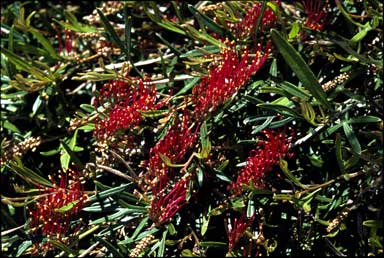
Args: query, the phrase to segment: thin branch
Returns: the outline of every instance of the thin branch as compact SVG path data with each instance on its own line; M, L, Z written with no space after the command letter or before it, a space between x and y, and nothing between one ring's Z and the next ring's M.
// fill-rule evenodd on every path
M137 175L128 163L128 162L124 160L121 156L114 151L112 150L110 150L110 151L114 157L115 157L125 165L128 170L129 173L131 177L135 179L137 182L139 179Z

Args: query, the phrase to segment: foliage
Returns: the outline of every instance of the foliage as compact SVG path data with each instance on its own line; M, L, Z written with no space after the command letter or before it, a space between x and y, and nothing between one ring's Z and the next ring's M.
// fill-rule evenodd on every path
M383 73L383 4L376 0L352 1L227 1L118 2L82 1L60 4L35 0L24 2L1 1L1 231L2 253L6 256L131 256L177 256L332 255L383 255Z

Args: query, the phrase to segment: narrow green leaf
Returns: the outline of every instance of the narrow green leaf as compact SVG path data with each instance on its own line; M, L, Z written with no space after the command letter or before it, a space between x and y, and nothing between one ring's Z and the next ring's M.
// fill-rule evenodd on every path
M7 129L12 132L17 133L21 134L19 133L21 133L19 129L13 124L7 120L3 121L2 122L2 127L3 127Z
M200 139L202 147L201 153L200 154L202 159L204 159L208 157L211 150L211 144L208 137L208 131L207 126L205 120L200 128Z
M189 51L184 54L180 55L181 58L193 57L197 57L210 54L218 53L221 51L220 48L215 45L210 45L205 47L199 48L197 48Z
M200 81L200 77L197 77L193 78L185 83L185 86L178 92L174 95L174 97L185 94L187 92L196 84Z
M310 95L301 89L297 86L289 82L285 81L283 82L278 84L278 86L290 94L297 97L301 99L301 100L308 101L311 96L312 95Z
M341 172L344 173L345 171L344 162L342 157L342 153L341 138L340 133L338 133L336 134L335 147L335 155Z
M110 36L112 41L120 48L122 52L126 53L127 52L126 48L113 27L110 23L109 21L100 9L96 9L100 17L102 23L106 31L109 35Z
M229 36L226 30L221 27L216 23L209 17L202 13L197 10L193 5L189 4L188 3L188 8L193 15L197 18L201 19L204 25L208 27L211 30L219 35L219 36L224 37Z
M201 243L200 241L200 246L203 247L226 247L227 245L228 244L224 242L208 241L202 241Z
M377 123L382 122L382 119L378 117L374 116L366 115L368 116L364 116L354 117L349 120L348 119L348 123Z
M255 134L264 129L272 122L275 117L276 116L269 116L262 124L257 126L252 130L251 134Z
M343 122L343 126L344 132L352 148L352 149L356 154L361 155L361 146L358 140L351 127L347 122Z
M288 35L289 39L291 40L295 38L300 31L300 26L298 22L294 22L292 25L291 29Z
M79 169L83 169L84 167L84 165L75 153L74 154L75 147L73 144L71 149L71 142L69 147L65 142L62 141L61 144L63 148L64 148L63 153L60 158L63 170L67 170L69 166L69 165L71 158L74 162L79 168ZM78 130L77 128L76 131Z
M145 111L141 110L138 110L139 113L145 117L150 118L152 118L163 117L169 113L169 111L167 110L149 110Z
M383 228L383 221L375 220L367 220L363 222L363 226L374 228Z
M57 60L63 59L57 54L58 53L56 49L54 48L53 47L49 41L38 31L34 29L32 30L33 29L29 30L33 35L50 55L53 58Z
M168 231L169 230L165 230L162 235L162 238L160 242L159 249L157 255L158 257L162 257L164 256L165 246L165 242Z
M263 104L257 104L257 106L263 108L270 109L282 114L293 117L297 118L301 118L301 116L294 110L288 107L283 105L266 103L261 103Z
M11 161L9 164L12 170L18 175L28 182L38 185L52 186L51 182L44 178L39 175L30 169L24 166L20 158L15 156L14 159L16 161Z
M132 209L126 208L122 208L124 209L121 209L117 212L113 214L106 216L100 218L92 221L90 224L92 225L96 225L102 223L114 221L118 220L122 217L128 214L137 213L137 211ZM131 217L131 219L137 218L135 217Z
M94 202L100 200L101 200L107 197L112 196L121 192L127 189L132 183L128 183L130 184L125 184L100 192L88 198L87 202Z
M128 5L125 4L124 7L124 20L125 26L124 30L125 38L124 42L126 47L126 54L128 59L130 59L131 47L131 36L132 22L132 18L128 13Z
M323 89L313 73L307 64L300 55L282 36L277 30L273 29L272 30L271 34L274 42L284 59L302 83L305 88L309 90L314 97L321 103L328 108L333 109L327 99Z
M17 257L21 256L24 252L26 250L32 245L32 241L30 240L25 240L27 241L23 241L18 247L17 254L16 252L16 257Z
M73 201L59 208L57 208L53 211L60 213L65 213L73 209L80 200L76 200L74 201Z
M283 172L291 182L298 186L302 188L306 188L300 181L298 178L296 178L288 168L288 162L283 159L280 159L279 165L281 169Z
M76 254L75 251L74 251L68 247L68 246L61 242L54 240L50 240L50 242L49 243L53 245L55 247L65 252L65 254L73 256Z
M196 39L196 40L203 41L207 42L218 47L225 47L225 44L219 40L218 40L214 38L210 35L206 33L198 31L192 26L188 24L185 24L184 29L185 29L189 32L190 36Z

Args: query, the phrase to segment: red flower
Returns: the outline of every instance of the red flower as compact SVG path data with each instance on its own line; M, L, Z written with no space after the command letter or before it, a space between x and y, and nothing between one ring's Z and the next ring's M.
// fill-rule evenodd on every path
M73 47L73 32L69 30L66 29L65 32L65 50L64 55L68 56L74 54ZM58 42L59 46L58 47L58 52L61 53L62 53L63 49L63 45L60 33L57 34Z
M97 120L95 134L98 137L105 137L121 129L128 129L139 124L143 117L139 111L146 111L159 108L160 106L155 104L156 100L156 89L154 85L148 82L145 83L141 80L137 80L138 86L119 80L115 80L110 83L105 84L100 91L100 95L97 100L98 103L102 105L106 103L111 104L111 107L106 107L108 113L105 119L100 118Z
M34 234L41 234L42 236L46 236L50 239L54 239L57 241L64 242L63 238L66 237L68 232L72 230L70 224L73 217L82 209L86 196L84 193L84 189L83 185L80 181L80 178L78 172L69 169L65 174L61 176L59 185L56 185L52 177L50 177L52 182L52 187L39 188L40 196L34 209L29 209L29 216L31 220L30 224L31 230ZM42 248L51 248L49 242L47 245L43 245Z
M235 43L226 41L227 48L224 48L222 52L222 60L221 65L215 68L209 72L208 76L202 78L202 81L192 89L193 101L195 104L194 114L197 121L201 121L209 113L215 111L216 108L227 100L243 86L251 76L253 74L258 71L267 59L268 53L270 50L270 44L268 43L265 53L262 53L262 47L259 45L256 51L256 56L251 60L250 60L248 49L244 48L240 50L240 54L238 54Z
M263 4L260 2L258 2L253 5L253 7L248 10L246 14L241 20L241 22L237 23L227 23L227 25L237 38L243 39L243 38L247 37L254 32L257 21L260 15ZM270 7L267 7L264 12L260 25L260 30L267 26L269 26L277 21L277 17L274 12ZM276 5L280 5L280 1L275 1Z
M197 130L193 133L189 127L189 117L185 109L182 124L175 123L167 132L164 138L157 143L150 151L150 158L148 164L148 170L151 180L159 176L162 176L166 174L168 170L168 168L159 155L161 154L168 158L171 163L178 163L184 156L191 147L192 147L197 135Z
M235 218L234 221L233 225L227 225L226 229L228 238L229 240L229 252L231 252L234 248L240 239L244 234L248 226L253 222L255 215L246 220L243 214L239 219Z
M157 226L161 225L169 221L187 202L186 198L188 185L190 177L183 178L177 182L167 194L163 194L165 189L161 188L167 183L167 177L165 176L161 178L162 183L158 184L153 188L153 192L154 196L151 203L150 213L150 217L152 221L154 221Z
M148 170L145 177L147 185L149 185L152 190L152 200L150 210L151 219L158 225L164 223L170 219L180 208L186 204L186 191L189 180L189 177L180 179L167 194L168 189L175 176L171 174L172 170L166 165L161 157L161 155L165 156L172 163L179 163L188 151L193 147L197 134L197 128L194 134L188 126L190 120L187 114L187 110L184 110L184 115L182 124L175 123L168 131L164 138L157 143L150 151L150 158L147 165Z
M304 11L307 15L307 17L305 21L305 26L312 29L313 30L322 31L324 27L326 21L327 13L326 6L323 1L319 0L302 0L303 8L304 6Z
M242 191L242 186L252 184L256 187L263 188L264 184L262 180L265 174L271 170L273 166L279 163L280 158L284 158L288 154L289 146L290 142L286 138L285 132L273 132L269 130L264 130L264 133L267 139L266 141L262 141L258 142L257 149L251 151L251 155L247 158L246 165L241 171L237 178L236 182L234 182L229 185L229 189L235 193L233 194L240 194Z

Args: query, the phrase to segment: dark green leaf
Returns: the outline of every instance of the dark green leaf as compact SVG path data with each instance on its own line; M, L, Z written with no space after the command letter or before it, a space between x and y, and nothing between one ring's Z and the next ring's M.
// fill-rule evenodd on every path
M311 70L303 59L300 55L282 36L277 30L273 29L271 33L273 40L284 59L291 68L302 83L305 88L307 88L316 99L325 106L330 109L332 108L326 97L325 93L320 84Z
M359 142L351 127L347 122L343 122L343 128L346 136L352 148L352 149L356 154L361 155L361 147Z

